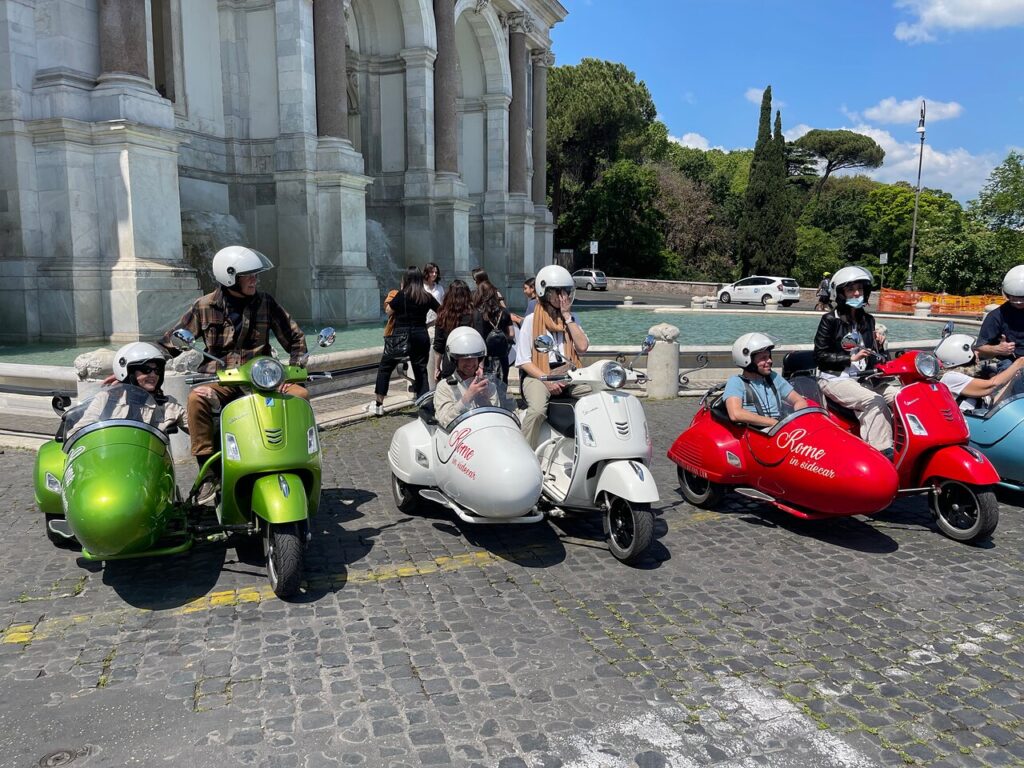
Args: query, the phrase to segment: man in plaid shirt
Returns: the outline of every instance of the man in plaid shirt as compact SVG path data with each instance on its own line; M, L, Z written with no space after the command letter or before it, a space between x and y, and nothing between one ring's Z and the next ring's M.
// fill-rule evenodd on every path
M220 285L216 290L197 299L160 342L172 357L182 352L170 342L173 330L181 328L188 330L205 344L207 353L224 361L229 368L239 365L254 357L271 354L270 339L271 331L290 356L289 364L305 364L307 349L303 332L283 307L269 294L257 291L258 274L274 267L261 252L242 246L230 246L217 252L213 260L213 273ZM193 388L188 396L187 409L191 449L201 468L215 451L215 417L225 404L243 394L240 388L209 384ZM212 472L200 490L199 503L209 503L214 499L217 490L214 479L220 472ZM279 391L309 400L309 393L303 386L286 382L279 387ZM215 361L205 360L199 370L212 374L218 366Z

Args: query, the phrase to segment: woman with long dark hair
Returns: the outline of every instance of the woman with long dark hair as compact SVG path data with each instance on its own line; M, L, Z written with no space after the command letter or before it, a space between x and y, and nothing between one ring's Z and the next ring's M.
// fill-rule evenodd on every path
M445 356L447 338L454 329L461 326L472 326L473 322L472 296L467 285L463 280L455 279L450 284L437 314L433 347L436 362L434 374L437 382L447 378L454 372L455 364Z
M487 277L485 272L483 279L478 279L476 291L473 296L473 307L475 311L474 327L486 341L488 357L498 361L500 368L502 381L507 384L509 367L509 350L514 341L511 315L505 307L500 294Z
M389 318L385 333L385 352L380 360L375 387L375 402L369 404L365 410L376 416L383 415L383 402L388 392L391 374L399 363L407 357L413 369L415 394L417 398L428 391L427 366L430 344L426 326L426 319L429 311L437 311L440 307L436 299L425 290L422 273L418 267L409 265L402 279L400 289L390 295L385 301L385 311ZM399 344L390 345L387 340L388 336L399 340L403 335L408 337L404 351ZM393 347L391 352L387 351L389 346Z
M423 268L424 289L436 299L439 304L443 303L445 289L441 281L441 273L439 265L433 262L428 262ZM431 342L428 365L428 382L431 389L436 385L435 371L439 361L433 347L434 330L437 317L437 313L433 311L428 313L426 325Z

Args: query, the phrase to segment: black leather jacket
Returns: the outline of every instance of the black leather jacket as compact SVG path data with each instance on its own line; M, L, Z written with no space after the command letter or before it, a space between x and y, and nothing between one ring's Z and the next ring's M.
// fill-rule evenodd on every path
M872 350L880 359L885 359L885 355L878 347L875 337L875 319L867 312L860 312L855 324L853 318L853 311L836 309L822 315L814 340L815 362L819 369L829 372L841 372L851 365L851 354L843 350L841 344L843 337L855 329L859 331L865 348Z

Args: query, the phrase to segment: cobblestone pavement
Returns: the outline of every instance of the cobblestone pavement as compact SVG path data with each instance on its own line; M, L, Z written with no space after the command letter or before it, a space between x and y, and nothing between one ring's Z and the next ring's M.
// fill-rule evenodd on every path
M607 551L597 519L514 527L468 527L437 506L404 517L392 505L385 454L391 432L409 417L392 415L325 434L324 501L308 556L308 593L295 603L273 599L261 569L237 562L233 549L213 542L176 557L92 566L46 542L30 489L32 453L9 449L0 458L0 528L11 536L0 554L0 766L132 764L302 766L731 766L1024 765L1024 587L1021 510L1006 504L992 545L975 549L946 539L934 529L923 499L908 499L876 518L808 524L735 496L716 513L683 504L665 450L697 406L692 398L646 405L655 438L655 472L662 495L651 558L639 569L621 565Z

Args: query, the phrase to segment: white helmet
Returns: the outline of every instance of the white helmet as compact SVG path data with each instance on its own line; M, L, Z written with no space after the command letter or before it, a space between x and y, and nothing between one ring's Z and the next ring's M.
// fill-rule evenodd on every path
M218 282L224 287L233 287L236 283L236 278L241 275L255 274L269 270L274 266L267 257L258 251L244 246L228 246L218 251L213 258L213 273Z
M974 338L965 334L952 334L941 341L933 351L936 356L945 368L950 368L966 364L974 360Z
M452 360L469 357L485 358L487 353L485 341L479 332L469 326L458 326L449 334L446 344L446 352Z
M773 349L775 345L775 340L765 334L758 332L751 332L743 335L736 340L732 347L732 359L737 366L746 369L752 364L752 356L758 352Z
M1019 265L1010 269L1005 276L1002 285L1002 292L1008 297L1012 296L1017 297L1024 296L1024 265Z
M845 303L845 298L838 294L838 289L848 284L856 282L866 282L866 287L864 293L864 298L866 302L869 297L873 282L873 275L866 269L859 266L848 266L839 269L831 279L830 288L830 293L831 299L840 303Z
M162 385L164 376L164 366L166 361L165 352L159 347L149 342L133 342L121 347L115 352L112 367L115 378L120 382L126 382L131 368L149 361L155 361L159 368L159 384Z
M556 265L549 265L542 268L537 274L535 280L535 287L538 297L544 297L548 288L569 288L574 295L575 289L574 281L570 273L563 267Z

